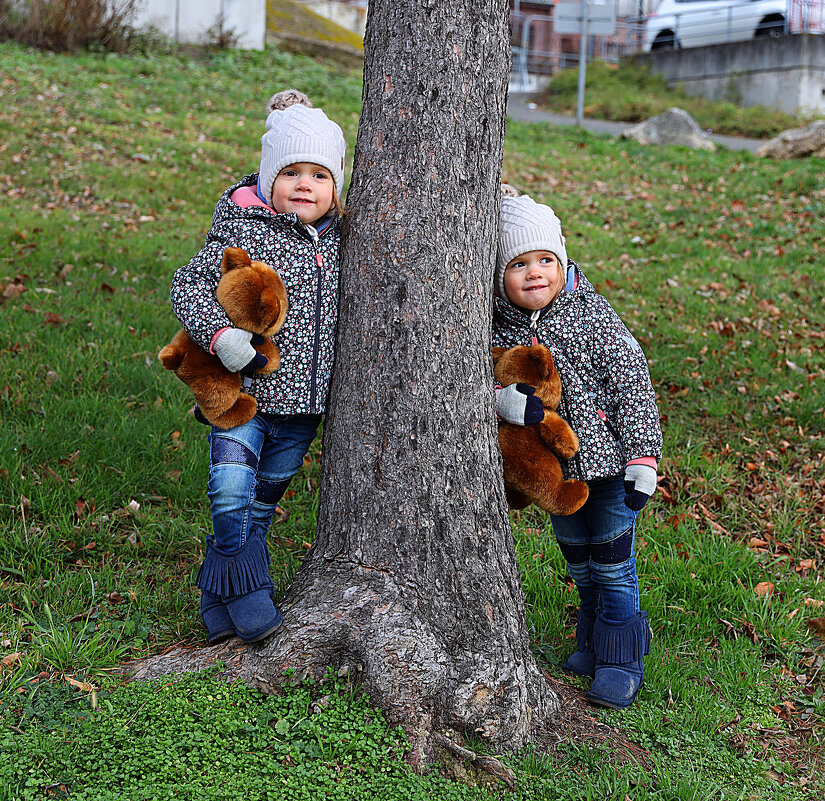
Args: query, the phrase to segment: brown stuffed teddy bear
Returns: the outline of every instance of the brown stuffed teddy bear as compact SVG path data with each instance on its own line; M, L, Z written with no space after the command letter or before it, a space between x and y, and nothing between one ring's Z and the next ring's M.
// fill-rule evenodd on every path
M542 421L532 426L518 426L504 422L500 423L498 437L504 464L504 482L510 509L521 509L532 503L554 515L568 515L578 510L587 500L589 490L585 482L576 480L564 480L556 454L567 459L575 455L579 445L577 435L555 411L561 401L561 382L549 350L541 345L514 347L510 349L493 347L494 377L503 386L520 382L534 387L536 396L541 400L545 413Z
M216 291L217 299L234 325L258 335L251 343L268 359L267 364L256 372L264 375L272 373L280 364L280 355L275 345L268 339L282 327L287 311L286 289L276 271L269 265L251 260L247 252L239 248L228 247L224 251L221 268L223 273ZM191 389L202 414L216 427L226 429L248 422L256 413L257 403L254 397L242 391L242 374L229 372L217 357L204 350L192 340L184 330L180 330L169 344L159 351L159 360Z

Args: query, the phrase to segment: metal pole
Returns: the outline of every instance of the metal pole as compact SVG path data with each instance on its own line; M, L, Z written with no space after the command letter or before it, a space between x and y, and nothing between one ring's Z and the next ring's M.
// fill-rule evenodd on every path
M582 0L581 5L581 23L578 86L577 106L576 117L576 123L580 128L583 124L584 114L584 104L586 77L586 71L588 28L588 5L587 0Z
M525 16L523 24L521 41L520 64L520 75L522 91L527 92L529 79L528 72L529 29L532 20L532 16Z

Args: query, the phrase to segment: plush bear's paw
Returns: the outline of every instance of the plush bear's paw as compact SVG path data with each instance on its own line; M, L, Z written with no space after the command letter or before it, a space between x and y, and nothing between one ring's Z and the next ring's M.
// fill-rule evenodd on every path
M575 434L571 430L571 437L567 438L560 438L555 449L558 455L566 459L572 458L578 450L579 446L578 440Z
M557 455L566 459L571 458L579 449L578 437L565 421L554 412L546 410L545 417L538 427L540 435L549 448Z
M158 357L165 369L170 370L175 370L180 365L182 358L182 354L179 349L170 344L161 349L158 355Z
M567 516L579 510L585 503L589 495L589 489L586 483L578 480L568 480L562 482L558 485L548 488L546 493L534 499L535 504L550 514L560 516Z
M245 393L240 393L232 407L218 415L210 416L210 420L214 426L226 430L244 424L253 418L257 410L257 403L255 398Z
M264 344L259 347L259 352L266 356L267 362L265 366L259 369L258 375L268 375L274 372L280 366L280 353L277 347L271 341L267 340Z

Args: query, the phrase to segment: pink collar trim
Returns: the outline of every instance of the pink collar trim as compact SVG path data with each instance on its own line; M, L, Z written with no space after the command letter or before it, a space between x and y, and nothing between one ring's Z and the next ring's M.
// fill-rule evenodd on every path
M237 189L230 195L230 200L242 208L259 207L268 209L274 213L272 207L262 201L257 194L255 187L249 186L245 186Z

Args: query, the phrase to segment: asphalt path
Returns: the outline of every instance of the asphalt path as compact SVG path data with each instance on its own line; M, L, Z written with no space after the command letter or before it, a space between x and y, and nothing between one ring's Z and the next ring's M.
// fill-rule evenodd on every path
M543 122L557 125L576 126L575 117L557 114L531 107L529 94L510 93L508 97L507 110L507 115L515 121L524 122ZM739 137L711 134L709 138L719 145L731 150L742 150L754 152L768 141ZM582 127L594 133L618 136L632 124L626 123L584 118Z

